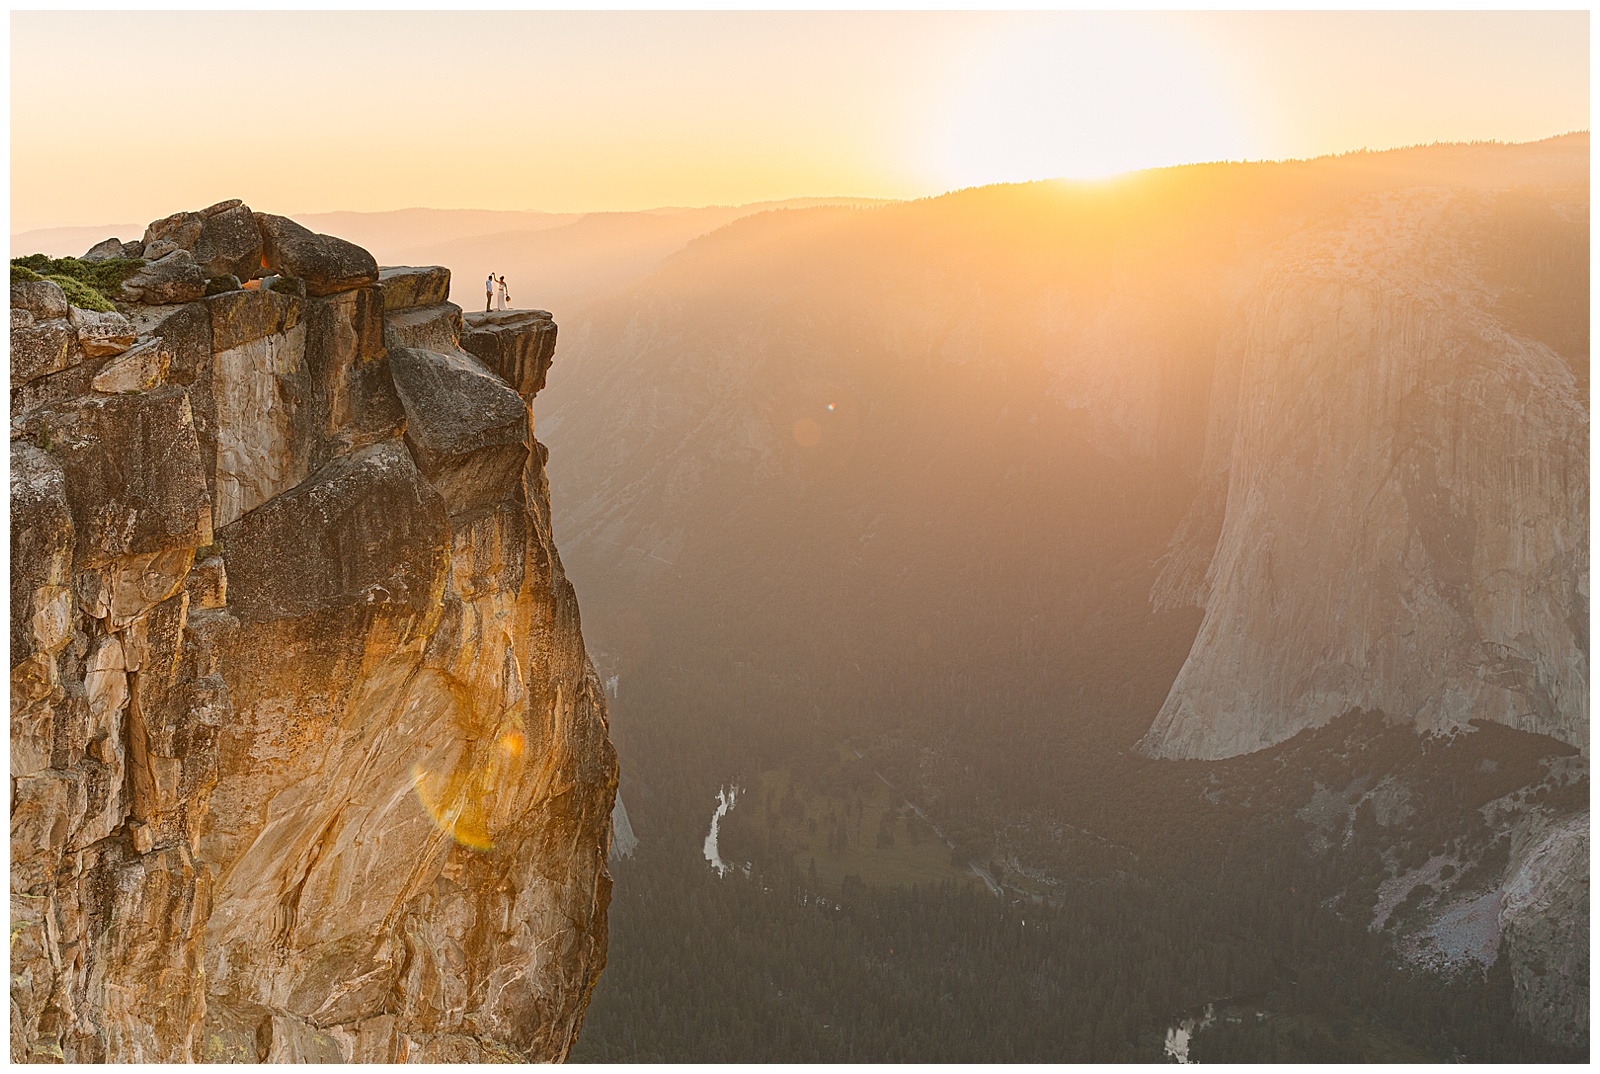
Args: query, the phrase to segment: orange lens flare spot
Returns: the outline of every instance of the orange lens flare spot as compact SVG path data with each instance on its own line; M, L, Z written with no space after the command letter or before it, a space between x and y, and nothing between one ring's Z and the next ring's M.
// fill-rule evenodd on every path
M508 732L500 738L499 743L501 749L508 755L512 757L521 757L525 747L525 737L519 732Z
M448 777L428 770L420 764L412 764L413 785L419 801L434 824L458 843L471 849L482 851L492 850L493 842L489 832L489 812L492 807L492 800L485 780L469 772Z

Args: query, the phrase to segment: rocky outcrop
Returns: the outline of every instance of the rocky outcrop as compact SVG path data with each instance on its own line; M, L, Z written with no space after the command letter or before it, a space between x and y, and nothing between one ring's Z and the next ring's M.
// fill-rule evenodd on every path
M1144 743L1159 756L1219 758L1257 750L1355 709L1377 709L1426 731L1453 729L1481 718L1556 737L1587 750L1588 414L1572 370L1551 347L1514 329L1500 313L1472 240L1475 204L1438 191L1369 198L1342 219L1304 233L1264 274L1244 321L1225 343L1216 380L1202 491L1153 595L1157 606L1199 603L1206 613L1190 653Z
M542 310L524 311L516 310L466 314L461 345L523 394L531 394L543 389L546 374L553 359L557 330L550 314Z
M262 235L249 208L237 200L215 206L201 214L201 227L193 247L194 257L201 265L207 277L234 276L242 281L262 275L265 266Z
M12 286L12 1054L13 1061L466 1061L563 1059L604 961L616 758L607 738L604 693L582 644L576 599L552 542L544 449L533 439L528 369L511 378L465 351L444 268L379 271L364 250L232 202L152 223L138 249L156 256L131 277L117 315L75 310L50 282ZM499 325L501 349L548 364L549 315ZM268 272L303 284L279 290L244 281Z

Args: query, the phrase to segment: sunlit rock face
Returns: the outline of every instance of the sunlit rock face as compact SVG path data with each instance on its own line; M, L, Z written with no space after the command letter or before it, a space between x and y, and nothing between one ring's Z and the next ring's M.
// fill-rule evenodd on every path
M1355 709L1377 709L1429 732L1490 720L1563 739L1587 751L1588 412L1574 368L1506 308L1517 298L1480 249L1496 208L1485 199L1424 190L1365 199L1343 217L1307 230L1271 264L1220 352L1204 472L1207 486L1182 528L1153 597L1158 606L1202 605L1206 613L1193 647L1144 743L1159 756L1220 758L1258 750ZM1587 201L1555 199L1540 210L1587 230Z
M1527 1023L1540 1035L1574 1045L1589 1040L1589 934L1590 814L1586 811L1556 826L1535 826L1514 853L1498 920L1512 969L1514 1002Z
M123 304L132 331L73 318L53 283L14 286L12 397L12 1059L19 1061L559 1061L572 1046L606 953L607 855L617 774L601 686L582 645L576 599L552 542L544 448L533 439L530 401L554 353L548 315L497 326L499 348L522 359L515 384L463 349L445 269L368 271L365 251L234 204L156 229L197 261L281 280L172 305ZM106 365L143 346L160 357L138 391L99 377ZM232 230L205 249L205 222L224 216Z

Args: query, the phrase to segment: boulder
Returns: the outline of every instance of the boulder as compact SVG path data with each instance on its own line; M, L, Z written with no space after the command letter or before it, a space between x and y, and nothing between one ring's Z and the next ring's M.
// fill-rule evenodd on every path
M85 357L93 358L122 353L130 348L136 342L137 334L135 327L128 318L118 312L100 312L71 307L69 320L77 335L79 345Z
M223 203L227 208L214 207L205 211L199 235L192 252L196 261L208 277L233 276L246 281L262 273L262 240L251 211L241 203Z
M75 365L82 360L82 354L78 347L76 333L67 319L63 317L14 328L11 333L11 379L13 387L32 381Z
M425 613L436 604L447 568L448 524L443 500L425 481L402 444L389 440L333 461L296 488L265 503L220 531L228 582L227 596L230 611L245 623L303 616L323 609L372 607L394 613Z
M514 496L520 489L519 477L528 455L531 429L528 407L516 393L465 355L396 347L390 351L390 363L407 418L405 439L420 469L443 494L452 516Z
M212 333L209 303L201 301L177 305L135 307L129 315L140 336L159 338L162 349L168 353L171 378L174 383L198 386L197 381L208 373L212 349Z
M170 239L158 239L152 241L145 246L144 259L152 261L161 259L171 253L186 249Z
M407 267L384 267L379 269L379 286L382 292L385 312L420 306L437 305L448 301L451 277L449 269L441 266Z
M142 240L147 250L155 241L164 239L173 243L176 248L192 250L199 238L203 222L201 214L193 212L179 212L161 220L152 222L147 228Z
M74 576L73 587L78 606L86 614L102 622L105 629L115 632L123 630L154 606L183 592L187 574L192 564L194 550L187 546L168 550L124 555L97 566L80 570Z
M206 281L205 294L208 297L219 294L240 290L242 286L241 282L237 276L230 274L210 278Z
M151 339L129 350L105 364L92 380L93 391L109 394L149 391L165 381L170 359L168 353L161 349L159 340Z
M119 258L123 256L122 251L124 245L118 238L109 238L94 245L82 256L81 260L90 261L98 261Z
M201 210L199 214L203 220L244 206L242 199L228 199Z
M314 233L286 217L256 213L254 218L263 242L265 263L268 268L285 276L303 278L311 295L323 296L374 284L378 281L378 267L372 255L357 245L338 238Z
M69 312L69 305L64 293L57 283L47 280L39 280L23 283L11 283L11 308L26 310L38 321L43 321L67 317Z
M144 243L140 240L135 240L122 244L119 256L125 259L139 259L144 257L145 249Z
M123 292L136 301L155 305L189 302L203 297L205 292L205 273L188 251L180 249L146 264L122 284Z

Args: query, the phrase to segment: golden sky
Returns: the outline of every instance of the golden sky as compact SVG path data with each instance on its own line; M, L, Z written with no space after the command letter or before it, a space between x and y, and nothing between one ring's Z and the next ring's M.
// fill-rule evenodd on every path
M987 182L1091 175L1200 160L1285 158L1442 140L1530 140L1588 127L1588 12L1098 14L1074 12L135 12L11 13L11 229L140 221L232 197L284 214L411 207L595 210L737 203L800 196L916 197Z

